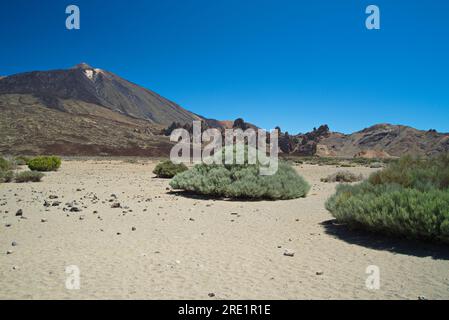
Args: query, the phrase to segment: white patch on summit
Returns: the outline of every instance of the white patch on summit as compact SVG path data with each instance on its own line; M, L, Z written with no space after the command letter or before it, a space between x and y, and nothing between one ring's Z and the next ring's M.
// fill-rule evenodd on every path
M85 75L91 80L93 79L94 74L94 70L90 70L88 69L84 71Z

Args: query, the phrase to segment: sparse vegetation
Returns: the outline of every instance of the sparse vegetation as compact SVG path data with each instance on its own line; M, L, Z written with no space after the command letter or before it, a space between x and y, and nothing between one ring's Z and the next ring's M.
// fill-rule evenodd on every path
M53 156L40 156L42 157L37 157L30 160L27 163L30 170L35 171L40 171L44 172L53 171L57 171L59 168L61 164L61 160L59 157Z
M0 171L6 171L11 169L11 163L7 160L1 157L0 158Z
M326 202L326 208L341 222L351 226L384 233L419 239L435 240L449 243L449 154L439 157L425 160L406 157L389 165L386 169L372 174L368 180L356 185L341 185L337 187L337 192Z
M7 183L12 181L14 177L14 175L13 171L9 170L1 170L0 168L0 183Z
M380 162L375 162L371 164L370 163L370 168L383 168L384 166L384 164Z
M27 164L30 159L30 158L23 156L18 156L14 158L15 163L20 166L21 165L27 165Z
M15 181L19 183L30 182L40 182L42 178L44 175L43 173L35 171L25 171L15 175Z
M285 156L284 159L290 160L297 164L304 164L321 165L319 166L327 165L343 167L352 167L357 165L370 167L374 163L386 164L397 161L396 159L379 159L357 158L344 158L328 157L306 156L297 157L291 156Z
M183 163L179 164L175 164L172 162L168 160L169 161L164 161L158 164L153 171L154 175L155 173L158 178L172 178L177 175L177 174L188 170L187 166Z
M339 171L339 172L332 174L325 178L321 179L322 182L343 182L348 183L357 182L363 180L363 175L357 175L351 172L347 171Z
M310 188L309 184L291 167L284 163L280 163L278 170L274 175L268 176L264 176L260 175L258 165L212 165L200 164L196 166L188 171L181 173L174 177L170 184L175 189L180 189L206 195L222 197L256 199L268 199L273 200L305 197Z

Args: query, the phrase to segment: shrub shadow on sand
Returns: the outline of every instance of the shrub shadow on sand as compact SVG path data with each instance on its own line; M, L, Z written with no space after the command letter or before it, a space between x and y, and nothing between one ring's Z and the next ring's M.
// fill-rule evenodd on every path
M170 195L180 196L186 198L198 200L213 200L217 201L238 202L260 202L264 201L266 202L285 201L289 201L287 200L278 200L262 198L251 198L239 197L241 198L235 197L231 198L215 195L205 195L201 194L191 191L175 190L177 191L168 191L167 194Z
M400 238L388 235L382 235L376 234L366 231L350 228L346 225L337 223L337 220L333 219L319 223L324 227L326 234L333 236L350 244L353 244L376 250L388 251L394 253L420 257L430 257L436 260L449 260L449 248L447 245Z

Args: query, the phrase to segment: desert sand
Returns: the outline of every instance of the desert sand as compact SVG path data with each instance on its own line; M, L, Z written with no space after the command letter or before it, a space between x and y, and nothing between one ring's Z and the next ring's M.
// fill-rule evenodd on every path
M331 166L302 165L295 167L313 186L307 198L284 201L236 201L209 199L173 192L168 187L168 180L154 178L152 171L157 161L140 161L136 163L118 160L65 160L59 172L47 173L41 183L15 184L0 184L0 299L211 299L235 299L417 299L421 296L430 299L449 299L449 249L438 245L396 239L349 230L332 222L332 217L325 209L324 202L335 190L336 183L322 183L319 179L341 169ZM80 271L80 290L66 289L66 266L77 265ZM366 267L377 265L380 271L380 289L371 291L366 286ZM375 169L357 167L347 169L366 176ZM293 257L283 255L286 249L295 252ZM121 208L110 208L115 203L120 203ZM80 212L69 212L75 206ZM20 208L23 217L15 215Z

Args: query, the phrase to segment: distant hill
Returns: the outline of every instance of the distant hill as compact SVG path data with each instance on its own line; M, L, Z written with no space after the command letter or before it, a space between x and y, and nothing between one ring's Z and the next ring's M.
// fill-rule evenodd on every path
M324 125L309 133L286 137L285 135L281 137L280 144L283 148L285 153L310 156L311 155L334 157L355 157L378 158L399 157L407 154L417 156L430 156L445 152L449 152L449 134L445 133L439 133L434 130L424 131L402 125L378 124L351 134L344 134L330 131L328 126Z

